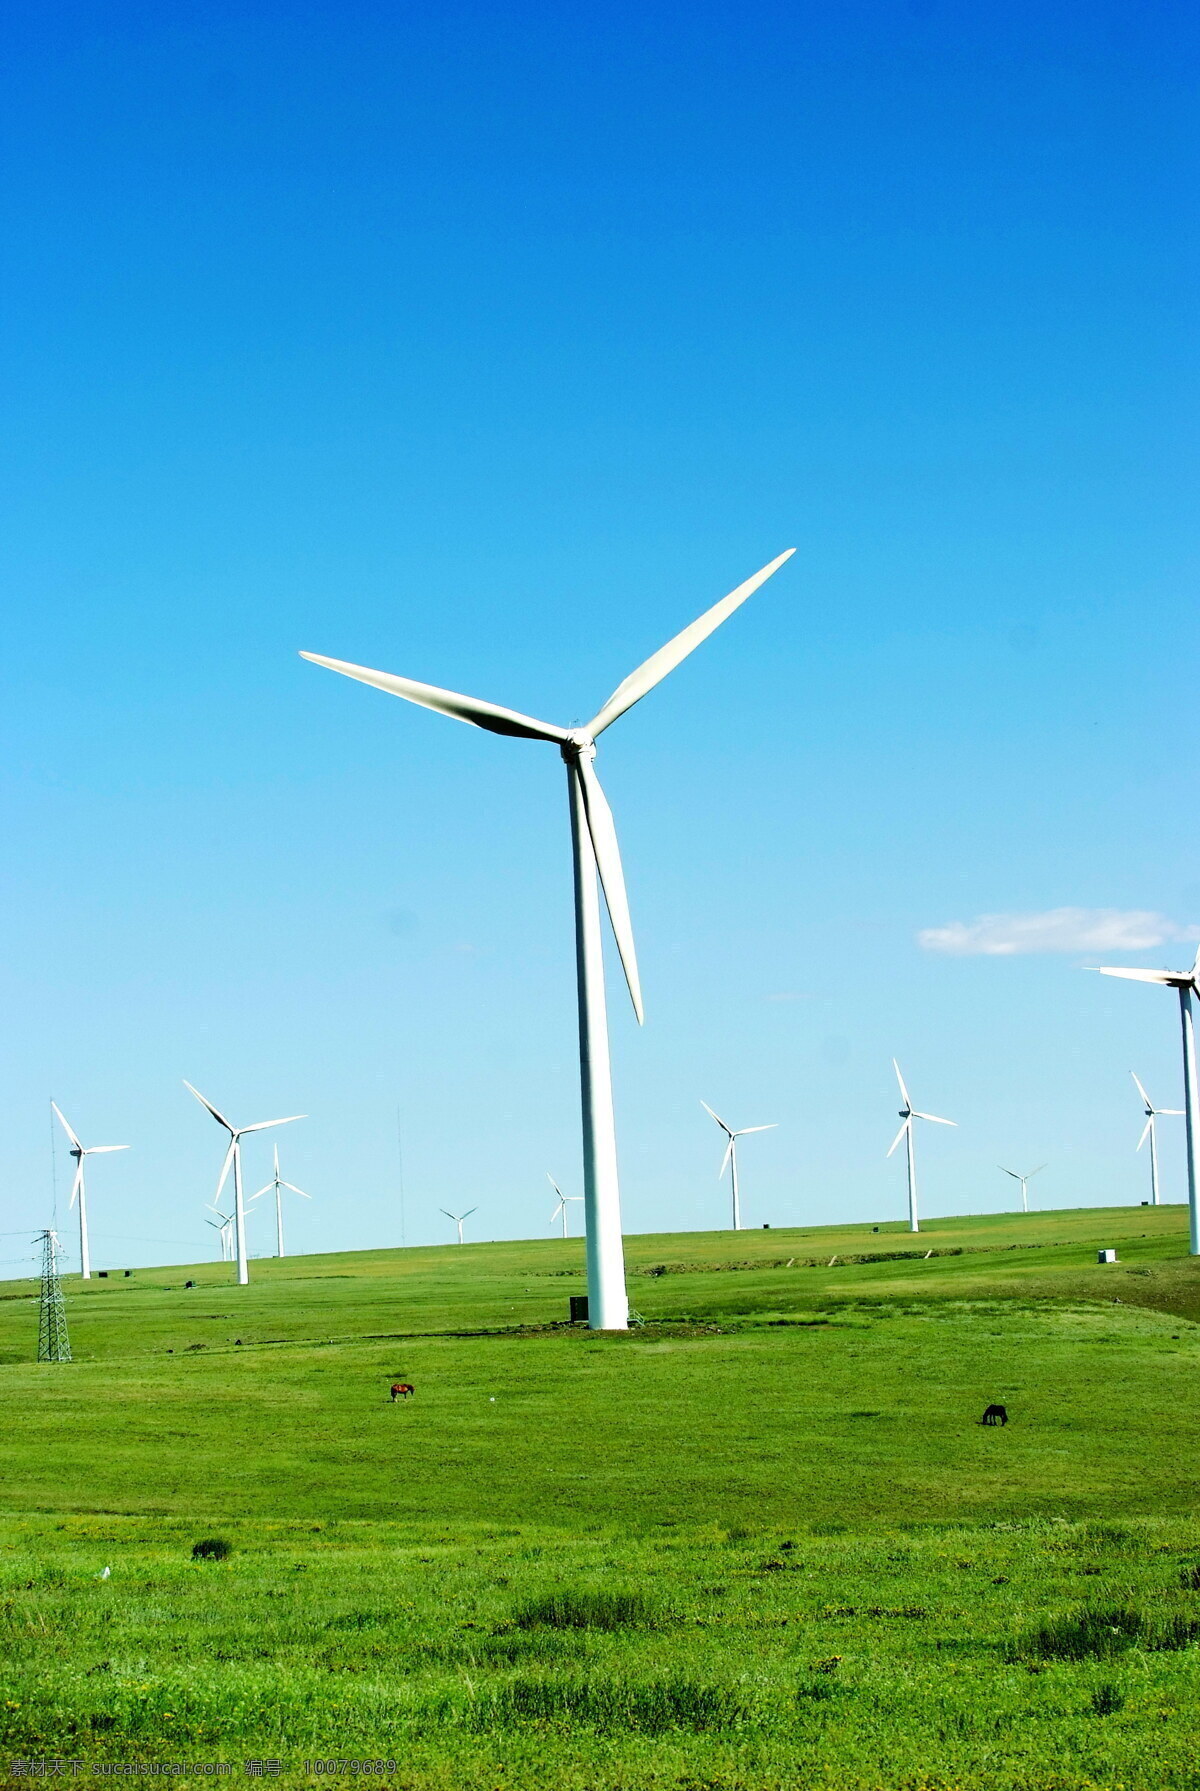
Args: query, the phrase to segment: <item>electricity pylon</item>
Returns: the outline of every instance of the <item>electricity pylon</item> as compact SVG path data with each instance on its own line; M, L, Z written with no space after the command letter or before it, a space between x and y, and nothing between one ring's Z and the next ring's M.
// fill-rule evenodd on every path
M71 1362L71 1356L64 1302L57 1260L58 1240L55 1230L47 1229L41 1233L43 1245L39 1323L38 1360L50 1362Z

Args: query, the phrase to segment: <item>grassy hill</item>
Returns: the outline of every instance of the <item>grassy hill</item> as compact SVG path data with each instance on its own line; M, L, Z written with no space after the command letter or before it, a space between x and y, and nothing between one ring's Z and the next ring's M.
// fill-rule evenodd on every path
M391 1781L415 1785L976 1786L1194 1785L1185 1728L1199 1710L1200 1528L1196 1527L1200 1274L1186 1255L1186 1214L1175 1206L931 1221L917 1239L899 1225L629 1238L630 1297L646 1323L622 1337L566 1325L568 1294L583 1290L581 1242L556 1240L256 1261L248 1289L215 1263L67 1286L74 1363L37 1365L34 1286L7 1282L0 1297L0 1635L7 1629L0 1739L99 1760L233 1759L273 1751L301 1782L304 1752L401 1757ZM235 1544L228 1564L192 1564L191 1543L213 1533ZM1075 1655L1037 1633L1092 1611ZM415 1399L393 1407L386 1388L398 1376L416 1383ZM992 1399L1009 1407L1007 1429L977 1424Z

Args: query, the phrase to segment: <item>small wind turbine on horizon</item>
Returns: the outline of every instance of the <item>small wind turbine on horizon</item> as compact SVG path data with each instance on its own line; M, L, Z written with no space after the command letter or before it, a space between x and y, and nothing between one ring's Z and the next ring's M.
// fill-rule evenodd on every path
M736 1142L738 1138L749 1134L777 1128L778 1123L734 1130L702 1099L701 1104L727 1136L728 1142L718 1173L719 1180L723 1177L727 1164L731 1170L733 1230L741 1230L741 1217L737 1165Z
M998 1166L1002 1172L1018 1181L1021 1187L1022 1205L1023 1211L1028 1213L1027 1182L1048 1165L1044 1164L1024 1174L1012 1171L1004 1166Z
M234 1184L234 1236L236 1244L237 1278L238 1285L247 1285L249 1278L245 1239L245 1212L243 1196L241 1161L241 1140L244 1135L295 1121L307 1116L298 1115L236 1128L192 1085L184 1079L184 1084L198 1101L227 1132L230 1138L214 1198L214 1207L220 1196L232 1165Z
M460 1245L464 1243L463 1226L465 1219L479 1209L472 1208L460 1216L454 1215L446 1209L438 1209L457 1226L458 1235L457 1241Z
M1183 1116L1183 1110L1161 1109L1155 1108L1136 1074L1131 1071L1131 1076L1143 1101L1146 1123L1136 1148L1139 1152L1149 1137L1150 1144L1150 1159L1152 1194L1152 1205L1157 1206L1161 1205L1160 1194L1155 1120L1161 1116Z
M266 1184L251 1197L251 1203L269 1192L274 1191L277 1232L277 1256L281 1259L284 1255L281 1192L285 1189L309 1201L312 1197L281 1177L279 1168L278 1145L274 1149L274 1179Z
M1175 988L1179 995L1183 1058L1189 1213L1189 1249L1191 1255L1200 1255L1200 1208L1198 1204L1198 1186L1200 1182L1200 1090L1198 1090L1194 1025L1191 999L1193 992L1200 993L1200 947L1189 971L1156 970L1122 967L1095 967L1102 974Z
M87 1224L85 1178L85 1160L88 1155L105 1154L128 1149L126 1145L84 1147L53 1099L52 1108L71 1142L70 1155L75 1159L76 1165L69 1205L73 1207L78 1198L80 1237L81 1279L91 1279L89 1236Z
M206 1224L218 1230L222 1261L232 1260L232 1238L233 1216L223 1214L214 1204L209 1203L209 1210L216 1212L219 1222L212 1220L205 1220Z
M552 1176L547 1172L548 1179L558 1198L558 1204L551 1216L549 1223L553 1226L561 1215L564 1239L569 1236L568 1225L568 1207L570 1203L581 1202L583 1197L568 1197L564 1195Z
M618 687L597 714L584 727L562 728L492 703L399 676L306 652L301 657L424 707L491 732L556 745L567 769L572 835L589 1323L591 1329L628 1329L628 1321L611 1074L604 980L598 875L638 1024L643 1020L643 1007L625 884L613 818L594 768L597 737L644 697L764 583L792 554L790 548L732 591L640 665Z
M904 1105L899 1111L903 1123L887 1154L889 1158L898 1147L902 1139L906 1140L909 1217L910 1230L915 1233L919 1231L914 1143L914 1120L919 1119L955 1127L957 1122L913 1109L897 1060L892 1059Z

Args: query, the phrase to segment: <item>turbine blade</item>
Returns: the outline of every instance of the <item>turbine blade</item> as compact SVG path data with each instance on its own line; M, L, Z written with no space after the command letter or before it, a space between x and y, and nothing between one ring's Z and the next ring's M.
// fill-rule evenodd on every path
M236 1135L233 1135L227 1150L214 1198L214 1201L219 1200L235 1156L237 1148Z
M730 1137L734 1136L733 1130L715 1112L707 1103L701 1100L700 1104Z
M731 1133L718 1173L718 1180L722 1178L733 1154L735 1139L735 1135Z
M582 791L590 836L612 928L638 1024L643 1024L644 1017L631 920L616 833L611 812L590 759L581 755L574 759L574 768Z
M547 1178L559 1199L563 1199L562 1191L550 1173L547 1171Z
M772 1124L747 1128L742 1128L737 1131L735 1135L739 1137L764 1131L770 1129L778 1129L779 1122L772 1122Z
M265 1185L248 1198L252 1201L256 1200L267 1193L273 1191L275 1185L274 1180Z
M895 1138L886 1155L889 1159L899 1145L909 1129L911 1122L910 1118L906 1118Z
M1191 979L1188 973L1117 967L1095 967L1099 973L1122 978L1167 986L1186 986Z
M714 605L644 662L622 682L587 728L587 732L593 739L635 704L661 681L790 558L795 549L788 549Z
M1152 1111L1152 1104L1144 1088L1135 1072L1130 1071L1131 1076L1148 1112Z
M500 706L424 683L308 652L301 652L302 658L405 699L420 706L498 734L561 743L570 739L568 731Z
M911 1110L911 1101L897 1062L893 1057L893 1064L902 1096L905 1106Z
M998 1165L1002 1172L1019 1181L1023 1178L1016 1172L1014 1172L1004 1166Z
M84 1168L82 1154L77 1163L69 1201L69 1210L74 1207L77 1196L84 1179Z
M56 1103L52 1100L51 1105L62 1126L75 1148L81 1150L83 1149L79 1140Z
M446 1209L439 1209L443 1214L443 1215L451 1218L455 1223L459 1222L455 1215L451 1213Z
M930 1114L913 1110L913 1117L950 1126L957 1126L956 1122Z
M210 1113L219 1123L232 1133L234 1129L225 1117L192 1085L184 1079L184 1084L194 1096Z
M97 1146L87 1147L84 1153L85 1155L94 1154L104 1154L127 1149L132 1147L125 1145L117 1145L113 1146Z
M238 1129L239 1135L251 1133L288 1123L307 1117L307 1115L296 1115L264 1122L259 1122Z
M1154 1109L1155 1116L1183 1116L1185 1110L1161 1109Z
M462 1217L463 1221L467 1217L472 1215L472 1214L479 1209L473 1208L467 1211Z
M281 1181L280 1185L285 1188L303 1198L309 1199L313 1198L308 1194L301 1190L296 1186L285 1181Z
M1135 1150L1140 1151L1147 1139L1151 1134L1153 1129L1154 1115L1147 1116L1145 1125Z
M1025 1176L1026 1181L1042 1171L1047 1165L1044 1163L1036 1168L1030 1171L1026 1177Z

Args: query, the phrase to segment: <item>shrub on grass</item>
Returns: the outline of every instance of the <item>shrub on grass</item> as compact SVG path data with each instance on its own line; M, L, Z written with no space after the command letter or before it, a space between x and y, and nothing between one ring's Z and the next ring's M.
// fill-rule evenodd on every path
M1103 1608L1085 1608L1052 1620L1036 1628L1015 1651L1018 1656L1071 1661L1111 1658L1136 1645L1153 1652L1179 1651L1200 1642L1200 1619L1176 1615L1157 1621L1130 1607Z
M591 1629L612 1631L630 1627L648 1627L654 1624L659 1614L655 1606L643 1595L635 1591L601 1591L584 1590L557 1592L528 1602L518 1609L513 1620L518 1629L544 1627L564 1630Z
M1094 1691L1090 1700L1090 1708L1093 1714L1100 1716L1114 1714L1123 1708L1126 1700L1124 1695L1116 1685L1110 1682L1104 1682Z
M193 1560L203 1560L222 1561L228 1559L232 1553L232 1546L225 1538L208 1538L196 1542L191 1551Z
M467 1714L468 1725L477 1729L510 1728L526 1724L583 1725L610 1733L661 1734L674 1729L705 1731L734 1727L747 1716L746 1707L732 1690L683 1678L638 1683L624 1678L580 1680L544 1677L517 1680L474 1701Z
M1180 1583L1184 1589L1192 1591L1200 1591L1200 1564L1189 1564L1182 1568L1180 1574Z

